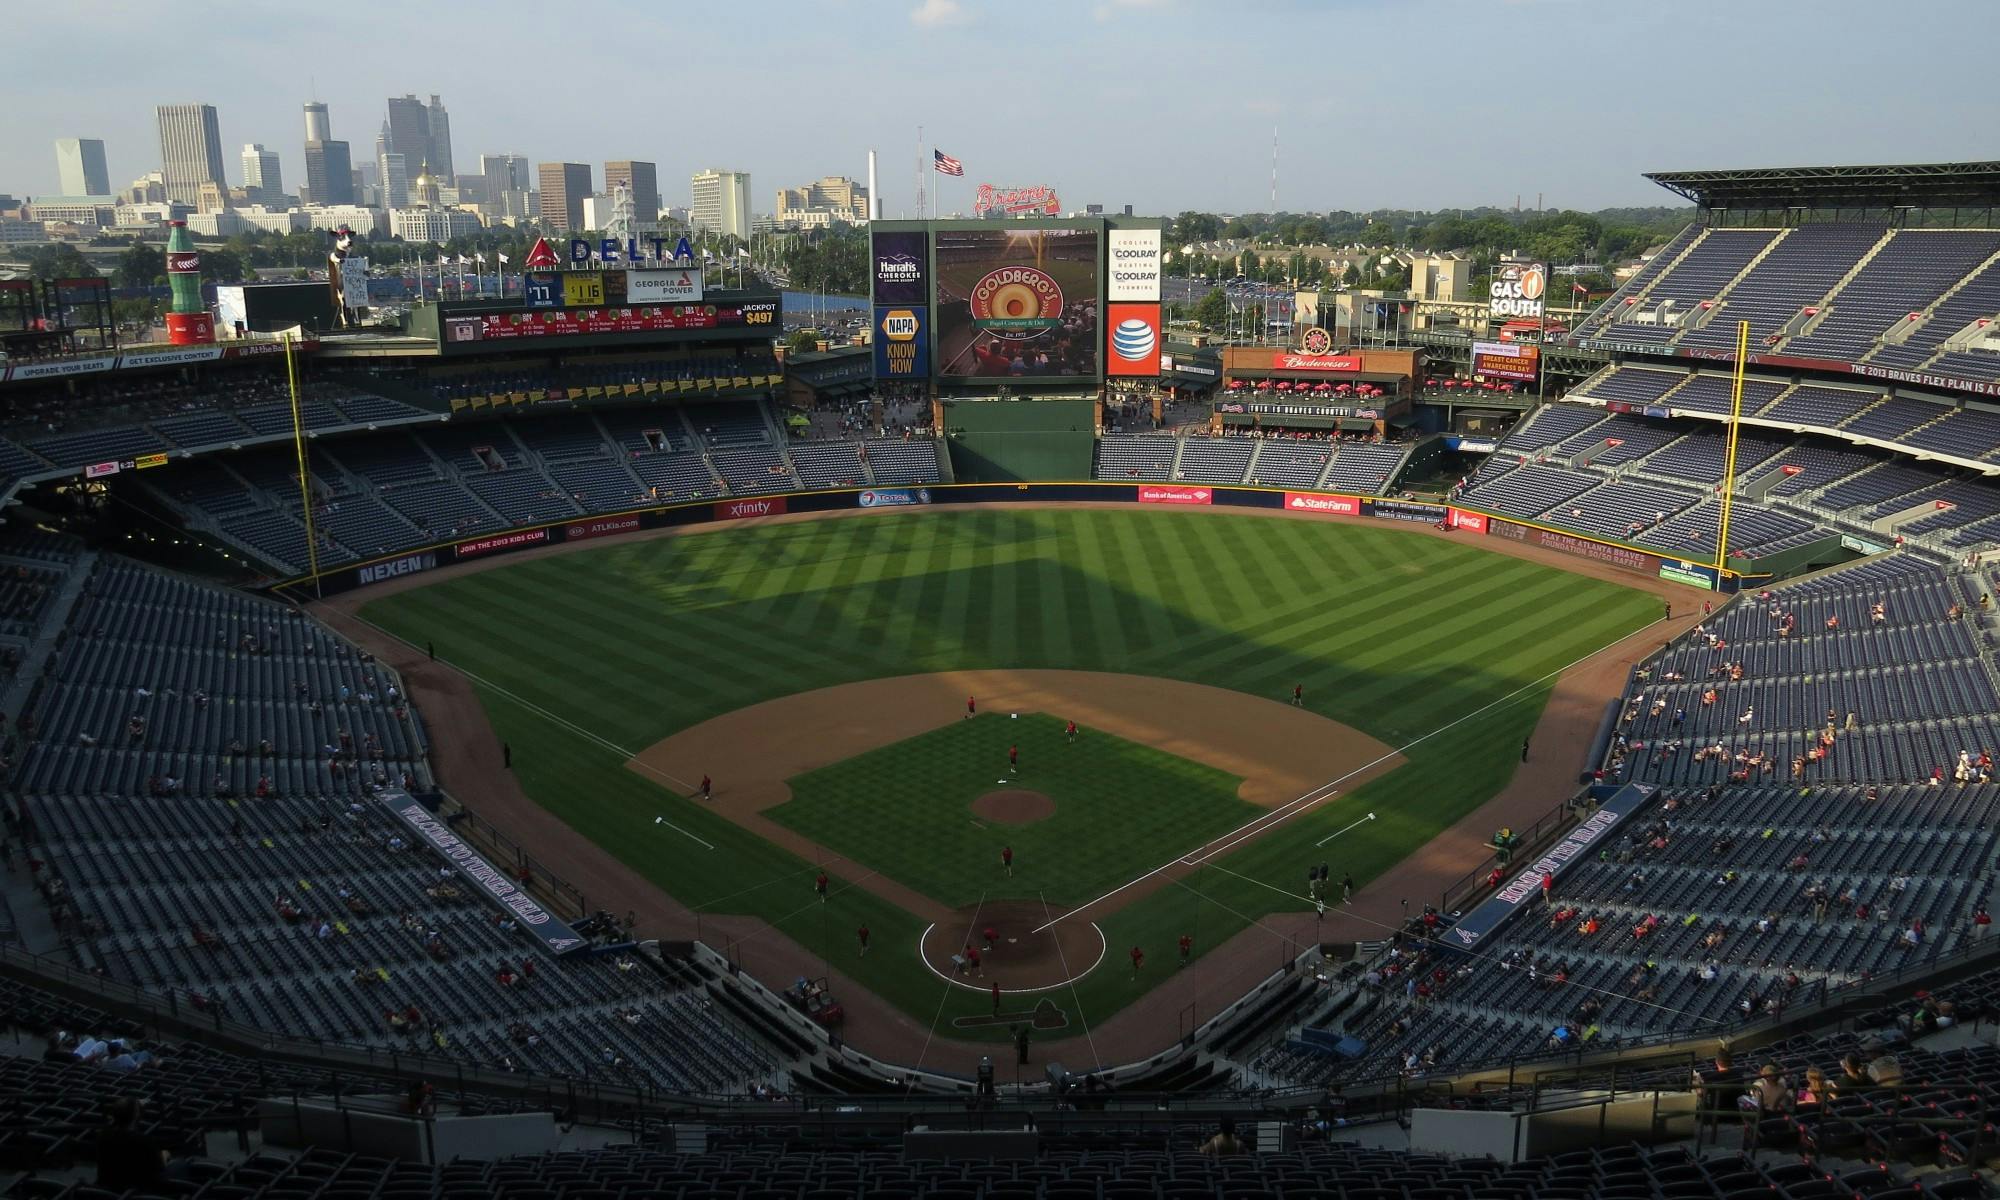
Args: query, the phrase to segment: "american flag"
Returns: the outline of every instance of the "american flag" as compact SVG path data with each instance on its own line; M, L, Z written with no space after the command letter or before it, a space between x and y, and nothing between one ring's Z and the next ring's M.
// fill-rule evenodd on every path
M959 160L934 149L934 167L940 173L952 176L964 176L963 164Z

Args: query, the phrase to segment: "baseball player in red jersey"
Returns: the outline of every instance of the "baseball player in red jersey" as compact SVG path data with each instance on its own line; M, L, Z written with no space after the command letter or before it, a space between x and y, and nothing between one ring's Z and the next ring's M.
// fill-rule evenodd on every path
M1012 871L1013 852L1010 846L1003 846L1001 853L1001 859L1005 873L1009 877L1011 877Z

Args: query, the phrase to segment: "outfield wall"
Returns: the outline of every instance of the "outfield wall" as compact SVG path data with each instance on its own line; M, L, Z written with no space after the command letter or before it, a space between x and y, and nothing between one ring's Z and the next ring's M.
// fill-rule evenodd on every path
M1728 593L1772 582L1772 573L1717 572L1712 565L1671 558L1651 551L1471 508L1409 499L1253 487L1155 483L1076 482L1068 483L955 483L916 487L831 490L693 501L523 527L472 539L430 545L325 572L316 580L308 575L277 582L271 589L292 599L335 594L452 564L555 544L584 541L653 529L799 513L999 502L1109 502L1172 507L1224 507L1277 509L1335 519L1361 518L1441 525L1472 537L1499 537L1618 567L1640 578L1657 579Z
M942 403L944 441L954 477L960 481L986 483L1089 478L1096 437L1097 402L1089 399L949 400Z

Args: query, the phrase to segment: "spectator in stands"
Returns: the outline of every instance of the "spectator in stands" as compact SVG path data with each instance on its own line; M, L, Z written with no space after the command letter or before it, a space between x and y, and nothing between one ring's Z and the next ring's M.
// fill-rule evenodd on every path
M139 1100L128 1098L116 1101L111 1110L109 1126L98 1135L95 1153L98 1165L97 1185L115 1194L132 1189L149 1189L168 1180L169 1150L158 1141L140 1132L138 1128L141 1106Z
M1199 1153L1212 1157L1245 1153L1245 1147L1237 1136L1235 1120L1225 1117L1219 1124L1217 1133L1205 1142L1199 1149Z

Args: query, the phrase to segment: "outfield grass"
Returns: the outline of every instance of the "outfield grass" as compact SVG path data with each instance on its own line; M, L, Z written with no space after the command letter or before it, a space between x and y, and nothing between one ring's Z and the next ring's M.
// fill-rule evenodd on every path
M1062 908L1077 906L1132 877L1134 863L1156 865L1243 825L1263 810L1236 797L1240 777L1102 732L1085 729L1073 745L1066 742L1063 719L1045 714L984 713L795 777L788 782L794 798L766 815L855 861L889 876L952 908L970 907L984 900L1039 898ZM972 816L971 803L985 793L1009 788L1037 791L1053 800L1057 813L1048 819L1023 825L990 825ZM1016 853L1012 877L1002 873L997 855L1003 843ZM1005 755L1010 744L1021 748L1019 772L1010 776Z
M1315 809L1223 859L1198 885L1164 887L1101 922L1113 944L1153 947L1160 962L1178 933L1196 929L1198 954L1288 900L1254 879L1297 887L1310 856L1365 884L1503 787L1546 700L1553 672L1659 617L1653 595L1478 549L1478 539L1436 539L1373 524L1262 519L1224 514L1051 508L889 512L636 541L530 560L368 602L363 615L472 673L527 792L684 903L762 916L924 1022L982 1010L979 996L949 996L910 954L855 956L851 928L869 923L879 946L915 946L922 922L857 888L839 892L829 910L800 902L815 868L623 767L625 758L672 732L751 703L859 679L962 668L1071 668L1163 675L1280 699L1303 680L1308 707L1398 748L1488 705L1478 717L1407 749L1405 766ZM1101 1020L1164 976L1099 970L1076 993L1088 1020ZM615 752L554 724L525 704L545 707L616 745ZM1306 848L1369 810L1379 814L1321 852ZM651 823L660 813L717 846L710 852ZM1133 874L1159 865L1134 858Z

